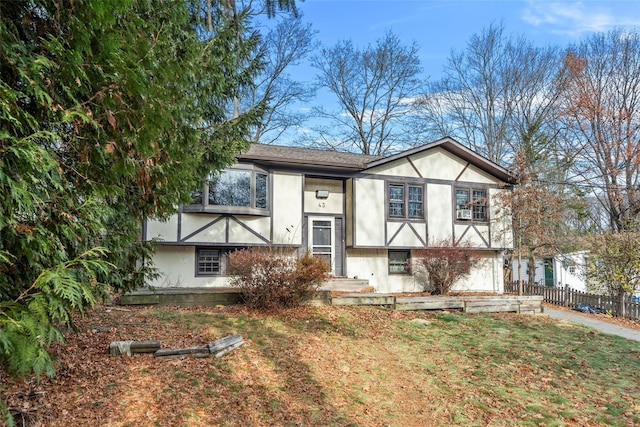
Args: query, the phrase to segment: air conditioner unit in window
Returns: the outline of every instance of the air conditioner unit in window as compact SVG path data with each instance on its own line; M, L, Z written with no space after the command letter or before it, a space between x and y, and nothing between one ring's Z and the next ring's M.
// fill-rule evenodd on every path
M457 219L470 220L472 219L472 211L469 209L460 209L456 211L456 217Z

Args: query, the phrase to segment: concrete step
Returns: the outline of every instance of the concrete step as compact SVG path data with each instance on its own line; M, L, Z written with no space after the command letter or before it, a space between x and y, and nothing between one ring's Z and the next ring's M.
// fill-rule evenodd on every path
M335 278L326 279L318 289L322 291L341 292L365 292L370 293L375 291L372 285L370 287L368 280L347 278Z

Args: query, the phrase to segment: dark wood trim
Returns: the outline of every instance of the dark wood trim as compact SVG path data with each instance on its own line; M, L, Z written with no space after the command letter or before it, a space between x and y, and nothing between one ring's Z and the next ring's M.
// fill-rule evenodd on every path
M408 157L406 158L408 162L412 167L417 174L419 178L423 178L423 177L420 171L416 166L410 157Z
M452 221L454 225L470 225L474 224L485 225L490 225L491 221L490 208L491 210L490 201L490 187L482 185L473 185L469 186L465 185L456 185L452 187L452 212L453 216ZM456 189L464 190L468 190L469 194L469 202L472 212L472 219L468 220L461 220L457 219L456 204L457 204L456 193ZM485 192L485 197L486 201L485 206L485 220L473 220L473 190L481 190Z
M495 189L512 189L510 185L506 186L501 184L483 183L475 181L459 181L429 178L404 177L393 175L370 174L364 173L353 174L353 178L362 178L374 180L394 181L399 183L410 182L419 182L422 184L429 184L450 185L452 186L457 185L462 187L467 186L479 187Z
M221 215L203 226L199 228L183 238L179 238L178 242L184 242L194 236L200 233L209 227L225 219L225 216Z
M461 176L462 176L469 166L470 164L468 161L462 170L455 179L454 181L458 182Z
M419 232L415 229L413 225L415 223L407 223L408 226L412 229L414 233L418 238L422 244L422 245L426 247L427 245L427 244L424 239L420 236ZM426 238L428 242L428 233L425 237ZM425 226L425 232L427 231L426 227L426 223Z
M239 225L264 242L265 243L270 245L271 241L263 236L259 233L254 230L234 216L227 217L228 221L232 221ZM229 228L229 222L227 224L227 243L231 242L230 241Z
M402 230L407 223L405 222L403 222L393 235L390 240L385 240L385 247L388 247Z

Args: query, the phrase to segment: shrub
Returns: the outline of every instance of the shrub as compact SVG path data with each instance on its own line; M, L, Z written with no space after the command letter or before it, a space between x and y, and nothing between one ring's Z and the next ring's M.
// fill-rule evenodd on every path
M478 252L472 249L469 244L465 243L455 244L452 245L448 239L444 239L436 242L431 246L420 250L418 253L417 267L424 269L424 276L422 280L423 290L430 291L434 294L446 294L450 292L454 285L462 279L470 274L472 268L481 262L481 258ZM415 277L421 277L417 273Z
M234 252L229 255L229 272L233 275L232 284L240 289L243 300L248 307L259 309L275 309L299 306L310 298L325 277L329 267L323 260L314 257L308 252L299 257L272 248L262 249L253 248Z

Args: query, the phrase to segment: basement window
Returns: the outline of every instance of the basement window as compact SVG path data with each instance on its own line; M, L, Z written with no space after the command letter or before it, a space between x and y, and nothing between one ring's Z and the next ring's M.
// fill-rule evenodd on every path
M221 276L221 251L217 249L197 249L196 262L196 276Z
M389 274L410 274L410 250L391 250L388 252L389 264Z

